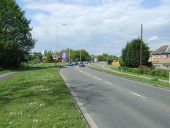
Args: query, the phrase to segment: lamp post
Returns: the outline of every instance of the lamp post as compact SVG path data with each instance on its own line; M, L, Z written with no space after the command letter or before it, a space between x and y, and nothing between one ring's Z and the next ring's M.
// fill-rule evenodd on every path
M142 66L142 56L143 58L142 53L143 52L142 49L143 45L142 47L143 43L143 24L141 24L141 37L140 50L140 66Z
M67 26L67 24L59 24L61 25L56 25L56 43L57 45L57 40L58 28L60 26ZM57 55L55 55L55 65L56 67L57 59ZM57 51L57 46L56 48L56 53Z

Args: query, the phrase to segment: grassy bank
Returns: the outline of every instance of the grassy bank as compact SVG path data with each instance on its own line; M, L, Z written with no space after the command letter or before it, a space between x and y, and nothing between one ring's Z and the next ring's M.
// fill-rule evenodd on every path
M120 69L119 67L107 66L106 67L116 71L119 71L120 73L121 70L125 73L131 74L138 75L146 77L149 77L157 79L168 80L169 76L169 72L165 70L156 69L142 68L144 69L136 68L123 67Z
M5 74L11 72L11 70L2 68L0 66L0 75Z
M74 128L85 128L85 123L82 118L80 113L75 106L74 100L72 98L59 73L59 68L60 70L61 65L58 67L54 67L54 64L39 64L27 71L18 74L14 77L6 80L1 80L0 85L0 127L5 128L5 127L14 128Z
M115 73L115 71L110 69L108 70L107 70L101 66L94 64L93 64L89 66L91 68L102 72L106 72L112 74L122 77L133 80L141 82L150 84L156 86L165 87L166 88L170 88L170 84L168 82L164 82L157 80L159 79L154 78L148 79L136 76L125 74L122 73L117 71Z

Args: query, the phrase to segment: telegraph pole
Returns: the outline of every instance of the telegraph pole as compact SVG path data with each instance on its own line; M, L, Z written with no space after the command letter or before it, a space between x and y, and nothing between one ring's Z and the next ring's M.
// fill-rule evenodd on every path
M142 51L143 47L142 49L143 43L143 24L141 24L141 38L140 51L140 66L142 66Z
M109 54L107 52L107 66L109 62Z
M80 49L80 63L82 59L81 51Z
M69 62L70 60L70 47L69 49Z

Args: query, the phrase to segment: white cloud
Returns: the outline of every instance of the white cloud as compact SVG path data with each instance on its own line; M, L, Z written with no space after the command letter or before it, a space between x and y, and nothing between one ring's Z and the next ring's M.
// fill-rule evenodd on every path
M162 4L160 7L149 9L144 9L140 4L142 0L121 0L117 2L114 0L96 0L91 3L89 2L93 0L88 0L85 4L83 0L64 0L64 2L55 2L55 0L43 0L39 1L35 0L24 0L24 10L35 12L29 16L35 24L33 31L33 35L38 41L35 49L38 50L50 49L54 50L63 48L70 47L75 49L84 48L90 51L90 53L97 53L108 52L113 54L120 55L121 54L121 50L126 44L126 42L134 38L137 38L140 33L140 24L143 23L144 25L144 39L148 42L150 46L154 48L159 47L160 43L166 41L170 41L169 36L166 34L170 33L170 29L168 29L170 25L170 4L167 0L163 0ZM67 26L63 26L60 24L65 24L66 22ZM156 36L153 37L153 35L159 35L159 38Z
M153 36L149 38L148 37L148 41L151 41L158 40L158 36Z

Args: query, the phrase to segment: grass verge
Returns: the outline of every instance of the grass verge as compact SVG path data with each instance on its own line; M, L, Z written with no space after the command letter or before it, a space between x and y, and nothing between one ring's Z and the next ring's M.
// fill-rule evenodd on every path
M155 79L168 80L168 78L156 76L151 75L141 74L133 72L129 72L125 70L123 70L124 73L128 73L129 74L141 76L145 77L149 77ZM118 67L114 67L109 65L110 66L106 66L106 67L112 69L110 70L119 71L120 73L120 69Z
M4 80L1 80L0 85L0 127L5 128L5 127L12 128L74 128L86 128L85 123L75 105L73 98L72 98L68 89L65 85L59 73L59 70L62 65L54 68L54 64L39 64L27 71L17 74L15 77Z
M0 75L1 75L11 72L11 70L2 68L0 66Z
M151 79L142 78L142 77L133 76L126 74L119 73L109 70L107 70L103 68L100 66L100 67L96 65L89 65L91 66L87 66L89 67L96 70L103 72L105 72L116 75L122 77L132 80L133 80L144 83L150 84L156 86L162 87L170 89L170 84L168 82L164 82L160 81L159 80L155 78Z

